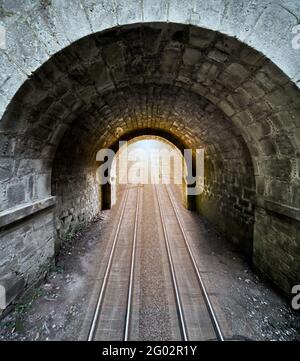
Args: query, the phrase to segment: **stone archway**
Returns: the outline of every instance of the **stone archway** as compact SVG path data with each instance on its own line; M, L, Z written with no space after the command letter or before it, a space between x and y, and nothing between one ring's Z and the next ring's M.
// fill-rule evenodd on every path
M205 147L207 174L205 192L197 201L198 211L212 222L230 239L239 245L253 260L256 267L286 292L298 278L299 242L297 235L299 224L297 158L299 151L297 128L299 109L299 90L291 80L266 57L232 37L199 27L168 23L151 23L121 27L87 36L54 55L28 79L11 100L0 123L3 164L1 213L2 239L11 239L12 248L3 247L5 263L1 270L3 277L15 277L29 284L42 273L53 255L55 234L53 217L57 226L87 221L99 210L99 201L95 191L95 153L102 147L111 147L120 138L130 132L139 132L146 128L168 133L189 148ZM22 249L15 254L16 263L10 263L11 251L19 241ZM55 193L57 204L55 212L52 207L56 200L50 195ZM40 244L30 243L41 235Z

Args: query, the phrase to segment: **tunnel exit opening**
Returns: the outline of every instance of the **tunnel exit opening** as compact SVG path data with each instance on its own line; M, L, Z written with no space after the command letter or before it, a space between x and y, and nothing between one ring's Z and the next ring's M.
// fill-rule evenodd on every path
M109 209L116 203L120 193L129 185L133 185L150 184L154 185L163 184L171 184L175 185L179 188L183 205L190 210L195 210L195 196L201 194L204 188L204 149L179 149L179 147L164 137L151 134L153 135L140 135L133 137L128 140L119 142L119 149L115 152L111 149L101 149L97 154L97 161L100 161L100 165L97 171L97 180L99 184L99 198L101 201L101 210Z
M102 190L107 192L107 195L102 195L103 198L108 198L105 203L110 206L114 205L125 187L129 185L146 184L175 184L180 190L183 204L187 207L187 187L186 178L188 173L188 169L183 156L179 149L172 143L161 137L155 136L147 135L145 136L139 136L134 138L128 142L124 142L114 158L111 169L109 185Z

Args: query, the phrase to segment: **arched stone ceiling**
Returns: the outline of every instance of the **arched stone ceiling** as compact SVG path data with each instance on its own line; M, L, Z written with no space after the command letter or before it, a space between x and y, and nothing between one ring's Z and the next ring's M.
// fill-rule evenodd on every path
M85 137L91 142L89 136L106 141L93 143L95 147L106 146L123 133L137 127L166 127L173 133L184 137L187 145L200 145L208 142L221 150L221 142L225 147L226 132L235 137L243 137L251 153L256 173L260 175L260 168L267 166L271 157L279 157L287 178L292 176L294 167L291 158L298 156L298 137L294 130L299 126L299 92L295 85L268 59L235 39L207 30L178 24L145 24L141 26L131 26L93 35L83 39L55 55L28 80L17 94L0 123L2 142L8 144L5 155L11 154L16 158L52 158L61 138L72 123L72 134L80 133L81 143Z
M140 84L123 88L119 91L110 93L94 100L91 107L84 113L80 114L62 140L60 151L66 154L72 154L79 162L93 164L98 150L103 147L109 148L116 142L132 132L140 132L144 134L150 134L156 131L166 133L165 137L178 139L184 148L190 148L209 148L214 144L215 152L220 152L220 158L224 158L229 150L233 155L235 147L240 148L243 140L229 118L208 101L196 94L175 86L150 84L144 85ZM236 152L237 157L241 154Z
M61 0L27 0L14 2L7 0L3 0L0 7L0 25L6 29L6 49L0 49L0 61L2 71L0 75L0 114L3 114L7 106L24 81L47 60L54 54L79 39L87 35L122 25L149 22L170 22L194 25L200 27L215 30L238 39L263 53L283 70L295 83L299 83L300 69L299 50L292 48L293 27L299 23L300 11L298 1L292 0L241 0L237 1L219 0L210 1L202 0L108 0L74 0L69 2Z
M72 156L77 154L76 163L94 162L96 151L101 147L107 147L124 134L138 128L157 128L170 131L171 136L179 137L187 146L205 146L215 163L215 170L221 160L229 165L232 158L245 171L252 160L257 181L259 194L278 200L285 204L296 205L298 201L299 177L298 171L299 153L299 115L300 111L299 90L270 60L237 40L212 31L184 25L155 23L122 27L83 38L55 55L32 75L15 96L0 123L0 141L2 145L2 156L5 160L4 175L7 182L25 177L24 183L28 186L30 174L23 168L42 173L51 173L51 162L60 143L60 151ZM285 192L278 192L279 185L284 187ZM51 192L49 185L41 187Z

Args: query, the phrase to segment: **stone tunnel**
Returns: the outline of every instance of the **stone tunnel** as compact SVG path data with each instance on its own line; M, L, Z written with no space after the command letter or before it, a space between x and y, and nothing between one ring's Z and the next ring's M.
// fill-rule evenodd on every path
M228 240L238 246L258 273L263 275L287 295L300 278L300 179L299 160L300 138L300 111L299 90L300 62L299 51L292 48L292 28L299 22L300 10L297 1L212 1L142 0L88 1L2 1L0 7L0 23L6 31L6 46L0 52L1 65L0 108L0 280L9 288L10 302L45 275L65 237L83 223L89 222L104 206L106 189L98 184L96 178L96 153L103 148L113 148L119 140L129 140L139 135L151 135L163 137L181 149L205 148L205 191L191 200L191 208L212 223Z

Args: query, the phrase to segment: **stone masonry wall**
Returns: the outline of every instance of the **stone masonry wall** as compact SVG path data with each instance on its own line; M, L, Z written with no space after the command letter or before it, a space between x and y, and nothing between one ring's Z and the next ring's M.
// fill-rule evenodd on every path
M205 217L219 229L225 236L242 250L251 262L253 251L253 244L255 196L255 181L253 172L253 168L249 154L245 156L237 152L235 158L231 151L229 159L225 159L222 164L216 156L211 150L207 150L205 158L205 183L204 192L200 195L196 197L196 207L198 212ZM228 146L234 147L232 140Z
M100 193L99 186L97 182L95 168L89 169L81 169L59 168L54 169L52 180L52 194L56 196L57 203L55 210L56 240L56 250L58 251L63 241L70 236L80 227L93 219L98 213L100 209Z
M255 218L255 226L254 247L253 251L254 255L254 265L258 271L270 280L276 280L284 291L289 295L292 285L299 283L300 271L300 222L264 209L257 206Z
M53 259L54 253L54 241L55 237L54 230L54 213L52 207L25 218L20 222L16 222L2 228L0 234L0 282L6 289L6 300L7 304L11 303L27 286L32 284L45 275Z

